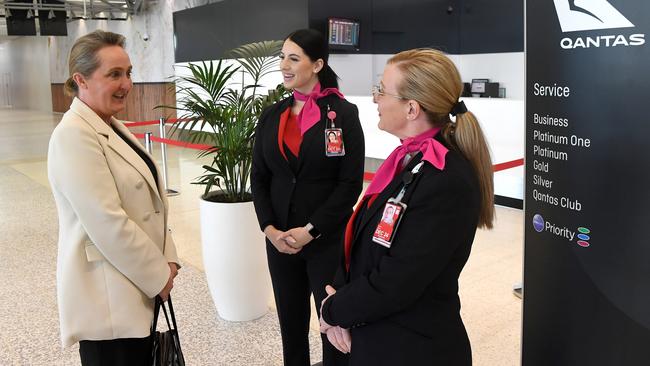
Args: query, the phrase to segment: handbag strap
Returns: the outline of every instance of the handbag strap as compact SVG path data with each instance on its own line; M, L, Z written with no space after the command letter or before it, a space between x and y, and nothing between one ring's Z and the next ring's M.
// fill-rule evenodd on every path
M161 300L160 305L162 307L166 320L168 327L168 329L173 330L174 335L178 343L179 348L180 346L180 340L174 311L171 296L169 296L167 301L169 308L169 316L168 315L167 310L163 302ZM170 315L172 321L173 329L171 326L169 321L169 317Z
M174 330L176 330L177 332L178 328L177 325L174 311L172 301L171 296L169 296L168 303L173 326L174 326Z
M168 329L178 331L172 300L170 295L167 302L169 306L169 316L167 310L167 309L164 303L160 297L156 296L155 298L154 313L153 319L151 327L151 334L155 333L157 327L157 323L160 311L161 307L162 308L168 327ZM170 315L172 323L170 325Z
M151 334L154 334L156 331L159 313L160 308L162 301L160 297L156 295L155 299L154 310L154 314L151 327Z
M161 302L161 307L163 311L167 325L169 330L176 330L172 328L169 321L169 318L167 310L164 304L164 302Z

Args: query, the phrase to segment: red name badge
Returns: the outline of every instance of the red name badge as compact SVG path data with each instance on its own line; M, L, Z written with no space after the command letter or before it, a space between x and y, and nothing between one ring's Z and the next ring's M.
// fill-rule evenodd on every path
M326 156L330 157L335 156L345 156L345 150L343 142L343 133L342 129L338 128L329 128L325 130L325 136Z
M388 248L390 248L403 214L407 206L401 202L397 202L391 199L386 204L383 211L381 219L374 232L372 240L377 243Z

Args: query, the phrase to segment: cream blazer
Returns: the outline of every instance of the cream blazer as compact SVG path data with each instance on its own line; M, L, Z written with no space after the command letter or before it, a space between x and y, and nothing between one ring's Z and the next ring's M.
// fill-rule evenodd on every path
M167 227L167 203L162 187L156 185L150 170L137 153L128 145L95 113L82 101L76 98L51 136L48 154L48 175L58 211L59 223L57 277L57 293L62 344L67 347L81 340L102 340L148 336L153 315L153 299L166 285L170 272L168 262L178 263L175 245ZM121 122L113 118L110 124L139 146L139 142Z

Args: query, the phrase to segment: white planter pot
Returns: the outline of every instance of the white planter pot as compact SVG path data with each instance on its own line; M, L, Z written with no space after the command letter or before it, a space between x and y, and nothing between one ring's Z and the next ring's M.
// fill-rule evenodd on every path
M201 233L204 265L210 292L220 317L229 321L246 321L258 318L267 313L271 289L266 254L264 234L259 230L252 202L238 203L217 203L200 199Z

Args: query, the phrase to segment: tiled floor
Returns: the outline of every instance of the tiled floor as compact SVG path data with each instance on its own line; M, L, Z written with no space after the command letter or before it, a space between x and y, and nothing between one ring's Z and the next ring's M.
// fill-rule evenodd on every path
M57 222L55 209L47 181L46 164L47 140L61 115L28 111L0 110L0 269L0 324L4 325L0 337L0 365L79 365L76 348L61 351L58 337L58 318L56 310L55 279ZM276 316L272 309L266 316L252 322L233 323L220 320L217 316L205 282L200 242L198 202L202 187L188 184L202 171L194 150L169 148L169 187L181 190L180 196L170 197L170 220L184 267L175 286L175 305L180 323L181 338L189 365L281 365L281 345ZM474 364L480 366L519 365L521 302L512 295L512 285L521 279L523 232L523 216L520 210L498 208L496 225L492 231L478 231L470 259L461 277L462 314L472 343ZM314 329L311 334L313 362L320 359L318 332ZM156 148L154 156L161 156Z

